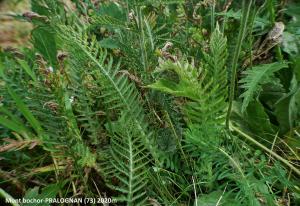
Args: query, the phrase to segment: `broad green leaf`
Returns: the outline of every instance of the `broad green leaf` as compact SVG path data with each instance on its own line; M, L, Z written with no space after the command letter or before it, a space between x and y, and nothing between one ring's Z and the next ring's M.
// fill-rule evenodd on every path
M208 81L205 86L203 84L203 89L200 82L204 79L197 79L200 75L201 71L196 68L192 65L188 63L184 62L177 62L175 63L168 61L161 63L160 67L157 70L157 72L170 71L174 71L178 75L179 81L178 83L173 80L161 79L152 84L146 87L154 89L180 97L186 97L191 99L195 101L199 101L200 92L201 93L211 86L211 82ZM202 74L203 76L206 74Z
M241 105L243 105L239 102L234 102L233 106L233 110L231 118L231 121L248 134L255 135L257 140L269 146L271 145L266 142L272 142L277 131L275 126L271 123L269 117L265 111L263 105L258 101L252 101L244 113L241 112Z
M248 123L251 129L256 132L257 135L264 135L264 133L269 134L273 134L274 132L272 125L270 122L270 118L269 117L266 113L262 104L258 101L251 101L245 113L245 116L244 116Z
M44 57L50 64L52 66L55 68L57 68L58 64L57 59L57 50L55 36L54 30L50 28L41 26L36 28L32 31L32 38L34 46Z
M272 142L273 139L276 132L275 132L268 116L264 110L263 106L260 102L256 101L252 101L247 108L245 113L244 114L244 118L247 122L248 126L252 133L254 133L256 136L261 137L265 139L269 142ZM265 143L267 142L263 141L261 142Z
M40 15L50 16L51 14L48 8L44 5L42 5L40 0L32 0L31 3L31 7L32 11L38 13Z
M38 134L40 135L42 131L42 128L39 122L33 115L29 109L24 103L18 95L8 86L7 87L8 92L15 102L17 107L19 110L24 116L28 121L37 133Z
M186 97L194 100L198 100L198 97L196 93L190 85L183 83L185 82L179 82L181 83L177 84L171 81L165 79L161 79L156 82L146 87L150 88L174 95L180 97Z
M65 5L63 2L59 1L49 0L31 0L31 10L34 12L44 16L52 17L55 15L59 14L60 18L60 20L64 20L65 16Z

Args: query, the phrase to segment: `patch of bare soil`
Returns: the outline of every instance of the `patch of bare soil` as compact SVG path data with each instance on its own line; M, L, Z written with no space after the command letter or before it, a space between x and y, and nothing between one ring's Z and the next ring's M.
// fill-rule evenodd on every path
M0 47L3 48L14 47L18 47L18 45L26 45L30 32L31 28L31 24L27 22L25 22L19 21L14 19L10 14L21 14L26 11L30 11L30 5L29 0L24 0L18 3L18 1L14 0L0 0Z

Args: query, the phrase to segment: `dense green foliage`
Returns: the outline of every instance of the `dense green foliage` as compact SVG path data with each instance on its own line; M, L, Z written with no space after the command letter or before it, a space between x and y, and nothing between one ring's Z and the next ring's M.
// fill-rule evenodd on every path
M300 3L275 0L237 1L223 0L217 1L209 0L95 1L31 0L32 12L14 16L21 21L30 21L33 26L30 48L4 49L0 50L0 133L1 145L0 192L1 198L90 197L112 197L117 205L192 205L199 206L222 205L227 206L294 205L300 205L300 148Z

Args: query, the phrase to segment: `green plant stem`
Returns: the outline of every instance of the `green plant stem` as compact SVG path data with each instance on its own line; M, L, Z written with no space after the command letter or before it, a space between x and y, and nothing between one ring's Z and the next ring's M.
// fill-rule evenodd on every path
M230 129L234 130L235 131L239 134L259 147L267 152L278 160L285 164L287 166L294 172L298 175L300 176L300 170L295 167L288 161L279 155L263 145L250 136L231 124L230 125Z
M273 4L273 0L268 0L267 4L269 13L270 15L270 20L273 25L275 22L275 10L273 6L274 2Z
M142 9L143 8L139 7L135 10L137 10L138 18L138 26L140 30L139 40L140 42L140 48L142 60L143 66L144 71L146 71L148 66L145 46L145 37L144 30L143 26L144 20L142 16Z
M229 130L229 121L231 113L232 105L234 99L235 87L236 74L237 70L239 56L241 51L242 43L244 39L246 31L247 25L248 20L252 4L252 0L250 0L247 6L244 0L243 3L243 14L241 22L240 30L239 31L238 40L233 58L231 73L230 91L229 96L229 104L226 119L226 126Z
M211 32L213 32L215 27L215 3L213 0L213 2L210 7L211 7Z
M275 20L276 16L274 6L273 7L274 3L273 0L268 0L267 3L268 10L270 17L270 21L272 25L273 26L274 26L276 19ZM275 47L276 57L278 61L283 61L283 58L282 53L280 47L281 46L276 45Z
M178 147L180 150L180 151L183 156L185 162L188 167L189 165L188 160L183 150L183 149L180 138L179 137L177 134L177 132L175 130L174 126L170 117L167 111L165 111L166 117L167 117L167 121L168 121L172 129L173 133L176 138L176 142Z
M13 202L15 201L16 201L13 197L2 189L0 187L0 196L3 197L8 200L8 199L12 201L13 201L11 204L13 206L21 206L16 202Z

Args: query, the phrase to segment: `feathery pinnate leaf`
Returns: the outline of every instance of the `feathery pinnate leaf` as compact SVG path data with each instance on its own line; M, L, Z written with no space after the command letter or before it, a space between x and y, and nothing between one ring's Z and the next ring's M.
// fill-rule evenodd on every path
M243 74L246 76L238 82L243 85L240 87L245 89L245 92L241 94L240 98L243 98L242 111L243 112L245 111L250 101L258 97L262 89L262 85L269 83L273 81L278 81L278 80L274 75L274 73L284 68L288 68L288 64L284 62L283 63L275 62L276 63L258 65L250 69L243 72Z

